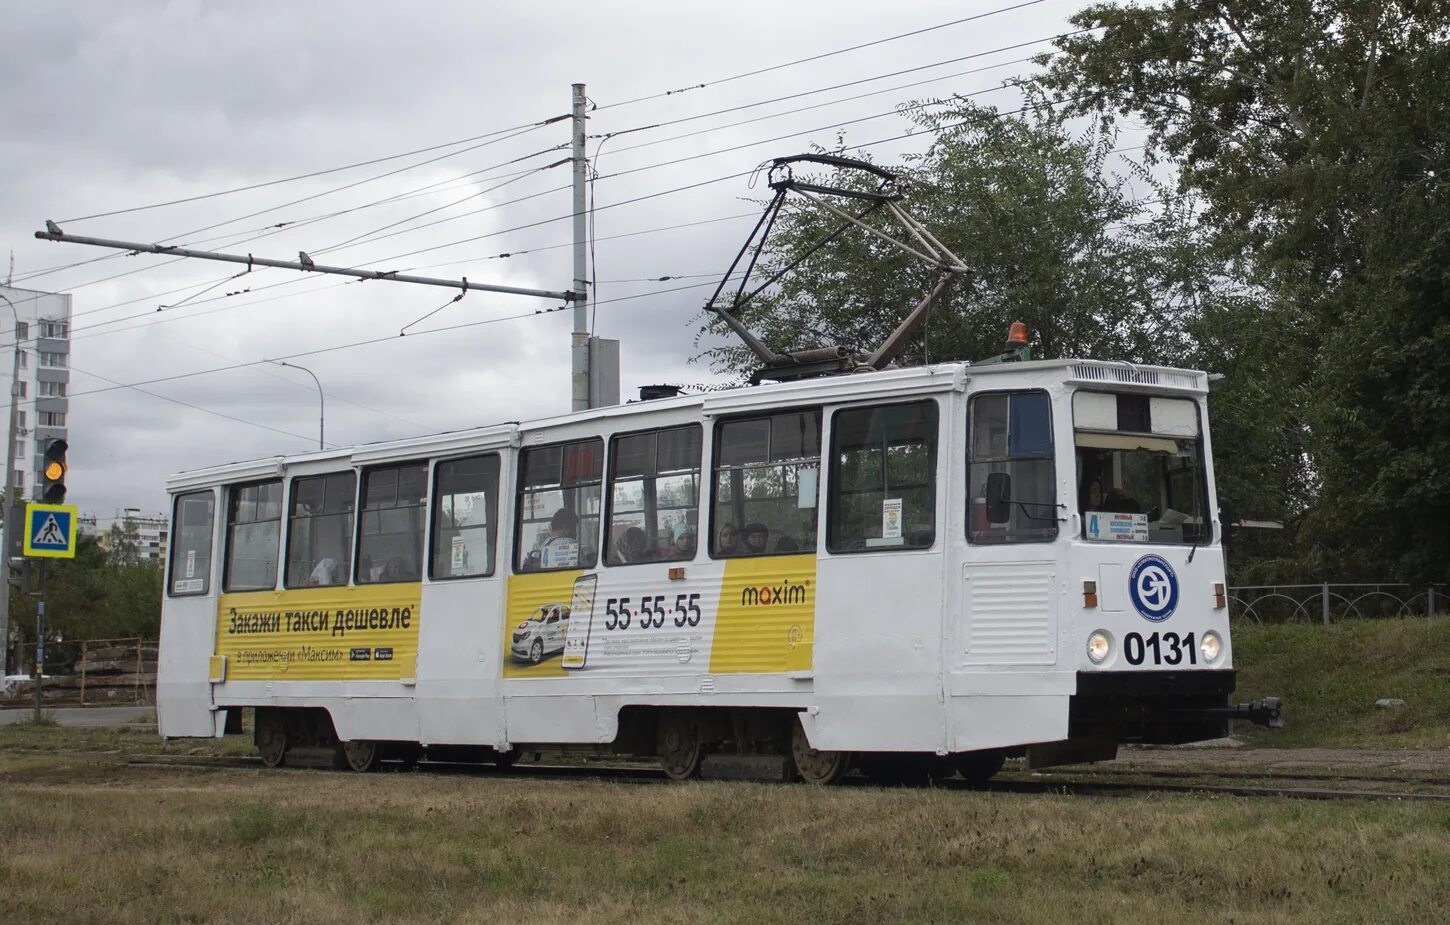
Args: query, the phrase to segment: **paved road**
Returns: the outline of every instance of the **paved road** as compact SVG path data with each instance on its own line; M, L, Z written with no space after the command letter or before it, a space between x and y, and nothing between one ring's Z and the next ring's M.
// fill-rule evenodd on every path
M155 706L117 706L113 707L43 707L43 714L64 726L123 726L155 715ZM27 722L33 717L33 708L28 706L22 709L12 708L0 709L0 725Z

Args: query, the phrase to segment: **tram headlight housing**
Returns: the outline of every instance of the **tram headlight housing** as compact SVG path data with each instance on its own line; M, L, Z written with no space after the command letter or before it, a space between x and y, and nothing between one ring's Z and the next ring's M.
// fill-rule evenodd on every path
M1206 662L1214 662L1221 656L1223 648L1222 641L1218 634L1212 631L1207 631L1202 637L1200 643L1200 653Z
M1110 635L1106 631L1100 630L1094 632L1089 638L1087 644L1087 653L1091 661L1095 664L1101 664L1111 653L1112 644Z

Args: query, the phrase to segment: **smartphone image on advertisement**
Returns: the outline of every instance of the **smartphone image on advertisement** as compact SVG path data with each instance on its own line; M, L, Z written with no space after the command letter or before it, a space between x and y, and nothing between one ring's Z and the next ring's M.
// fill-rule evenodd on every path
M578 577L574 582L569 623L561 664L563 668L577 670L585 667L592 622L594 602L598 575L589 574Z

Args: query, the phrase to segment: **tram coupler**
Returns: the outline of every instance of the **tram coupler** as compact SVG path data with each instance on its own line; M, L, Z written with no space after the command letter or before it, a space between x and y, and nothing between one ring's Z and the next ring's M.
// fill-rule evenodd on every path
M1230 720L1245 721L1268 728L1281 728L1285 725L1281 714L1282 700L1277 697L1267 697L1247 703L1232 704L1221 707L1199 707L1176 710L1168 712L1183 715L1222 717Z
M1281 714L1282 700L1278 697L1266 697L1249 703L1235 704L1230 708L1230 718L1249 721L1256 725L1272 728L1281 728L1285 725Z

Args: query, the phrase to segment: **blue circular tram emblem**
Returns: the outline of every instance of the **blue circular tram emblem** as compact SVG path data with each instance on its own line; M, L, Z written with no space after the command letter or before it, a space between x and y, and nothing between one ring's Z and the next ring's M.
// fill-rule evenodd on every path
M1164 559L1156 555L1146 555L1139 559L1132 568L1129 579L1130 596L1135 607L1144 618L1152 622L1161 622L1169 618L1175 610L1178 600L1178 583L1174 571Z

